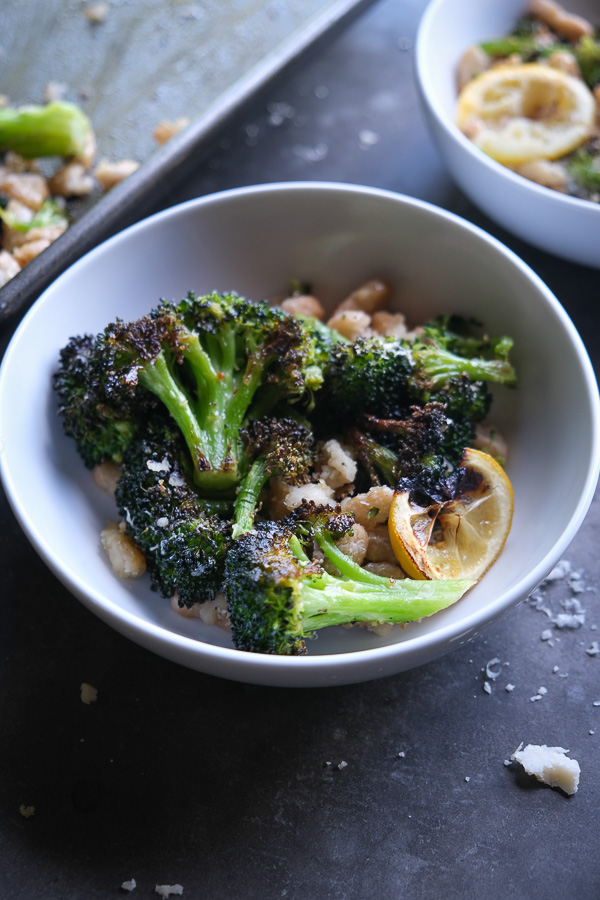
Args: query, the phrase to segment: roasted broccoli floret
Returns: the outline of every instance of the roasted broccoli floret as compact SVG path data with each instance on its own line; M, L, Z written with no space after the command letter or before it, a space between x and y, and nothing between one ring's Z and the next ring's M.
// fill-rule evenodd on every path
M382 578L359 567L336 546L336 539L352 529L353 518L308 503L284 521L261 523L235 541L228 555L226 566L225 588L234 644L240 650L276 654L299 654L305 651L305 639L320 628L353 622L407 622L430 615L456 602L474 583L468 580L411 581ZM306 551L315 541L341 574L340 578L328 574L320 563Z
M357 426L350 427L347 432L348 441L353 450L357 460L362 466L371 485L377 485L386 484L394 488L397 484L399 472L398 452L380 441L366 429L372 425L374 431L380 430L375 426L386 421L373 418L371 424L365 416L364 426L362 429Z
M395 488L400 481L433 497L444 497L448 491L447 476L460 460L465 447L472 445L476 435L476 425L487 417L492 397L487 383L515 384L515 372L508 358L513 342L508 338L489 339L475 324L461 317L441 317L429 321L413 341L370 338L335 348L323 392L335 414L335 429L345 431L371 484L385 483ZM350 414L355 422L349 429L345 423Z
M422 333L412 341L394 339L362 338L353 343L341 344L333 352L325 383L326 393L342 413L360 414L364 412L384 417L397 414L414 403L429 401L434 393L447 386L451 380L467 375L471 381L486 381L510 385L515 385L515 372L507 357L512 343L507 337L493 341L483 338L470 337L449 330L443 320L435 320L423 329Z
M69 410L76 407L79 418L101 419L106 413L130 426L130 416L147 402L147 396L157 398L178 425L190 452L197 487L206 494L233 493L241 475L238 470L242 447L240 431L263 402L261 391L267 395L269 409L284 399L288 404L300 401L308 389L306 361L312 346L310 336L296 318L264 303L256 305L235 294L214 294L201 297L192 294L177 304L163 303L150 314L128 324L118 320L106 328L94 341L86 338L82 354L82 339L76 338L63 352L63 371L57 378L66 431L86 442L85 425L78 429L70 424ZM315 368L311 359L309 377Z
M583 78L592 89L600 82L600 36L597 32L595 36L587 35L583 35L573 50Z
M315 459L315 443L312 431L301 423L291 418L266 418L258 420L251 420L241 434L245 450L244 459L249 467L248 472L242 479L236 500L233 524L233 538L252 528L260 494L271 476L279 476L289 484L298 485L308 482Z
M387 447L395 458L394 481L386 480L387 484L396 489L418 491L439 502L450 499L452 490L449 478L453 468L460 460L464 447L469 445L468 440L463 444L457 457L451 442L455 436L448 430L453 426L442 403L429 402L422 406L413 406L405 419L380 419L366 416L365 423L379 439L387 442Z
M62 101L56 101L43 106L28 105L16 108L6 107L0 108L0 151L12 151L25 158L81 156L85 150L92 133L90 120L77 105Z
M569 156L567 166L568 172L571 177L578 186L586 191L593 192L600 192L600 174L599 161L600 157L590 154L585 148L581 148Z
M72 338L60 354L60 365L54 376L54 386L58 396L58 410L65 433L75 439L78 451L87 466L91 467L108 459L121 463L125 452L141 424L160 413L157 402L149 395L145 397L136 397L129 392L122 392L116 399L107 393L107 381L102 351L103 337L84 336Z
M156 422L130 444L124 458L123 471L116 488L116 502L126 528L144 553L153 587L166 597L177 596L180 605L187 606L212 598L222 585L225 556L230 542L231 528L230 524L231 504L212 500L203 501L193 485L193 472L185 445L176 429L167 420L162 426Z

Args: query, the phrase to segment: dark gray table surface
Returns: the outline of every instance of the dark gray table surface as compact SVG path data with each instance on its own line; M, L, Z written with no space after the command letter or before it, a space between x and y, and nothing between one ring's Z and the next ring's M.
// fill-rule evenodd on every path
M0 503L2 625L0 631L0 897L99 898L118 896L123 881L136 879L135 897L152 897L156 884L180 884L189 898L382 898L531 898L592 900L600 896L600 705L600 657L586 653L600 636L598 527L600 507L598 497L565 558L571 571L544 587L544 604L556 612L573 596L586 608L585 622L580 629L555 629L550 640L541 640L550 621L531 599L454 653L413 671L375 682L329 689L284 690L238 684L192 672L150 654L109 629L69 595L35 555L2 496ZM185 182L166 186L161 206L228 187L270 181L317 179L363 183L411 194L456 212L500 238L529 264L554 291L581 332L597 372L600 364L599 272L559 261L511 237L478 212L452 183L426 129L414 85L414 37L425 0L381 0L336 40L272 87L221 135L218 145ZM521 741L567 747L582 766L580 790L573 798L539 784L503 762ZM98 688L97 702L87 706L79 699L82 681ZM499 658L501 676L488 680L484 667ZM34 816L23 817L20 807L34 806ZM540 701L531 701L541 686L548 690Z

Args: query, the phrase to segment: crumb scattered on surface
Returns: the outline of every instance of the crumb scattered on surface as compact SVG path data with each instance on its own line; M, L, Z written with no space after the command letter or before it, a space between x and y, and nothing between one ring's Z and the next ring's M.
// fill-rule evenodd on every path
M188 117L182 117L171 121L161 121L156 127L153 133L153 136L156 142L161 145L168 141L187 127L191 121Z
M167 898L173 895L182 895L183 891L183 887L179 884L169 885L165 884L159 885L157 884L155 887L155 893L156 893L163 898Z
M21 804L19 811L21 815L25 818L29 818L35 814L35 806L29 805Z
M535 745L529 744L522 749L522 743L512 755L511 759L519 763L529 775L534 776L537 780L550 786L559 788L567 794L572 795L578 790L580 775L580 766L577 761L567 756L570 751L561 747L549 747L545 745Z
M132 877L132 879L125 881L121 884L121 890L127 892L131 892L135 889L137 885L136 881Z
M92 24L102 24L106 19L109 12L109 4L104 0L98 0L98 2L89 3L84 9L85 18Z
M81 701L85 704L89 705L97 700L97 693L98 693L96 688L87 683L82 683L80 688L81 694Z
M348 764L346 761L342 760L337 766L338 770L341 770L348 766Z
M134 173L139 167L139 162L129 159L124 159L116 161L110 161L103 157L93 171L93 175L102 189L107 192Z
M498 678L501 673L501 660L497 657L492 658L494 659L489 660L486 666L485 670L487 678L493 681Z

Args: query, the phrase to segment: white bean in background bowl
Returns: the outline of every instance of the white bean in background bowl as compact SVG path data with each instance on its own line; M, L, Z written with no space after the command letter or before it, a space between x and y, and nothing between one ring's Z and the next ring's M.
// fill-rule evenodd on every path
M551 570L575 536L593 497L600 457L598 393L590 362L575 328L554 295L517 256L477 227L427 203L381 190L340 184L294 183L241 188L193 200L152 217L120 233L83 257L45 291L17 328L0 370L0 475L13 510L36 550L69 590L106 623L144 647L192 669L241 681L280 686L321 686L362 681L396 673L427 662L462 643L524 599ZM479 584L451 609L381 636L360 628L329 628L308 643L308 656L282 657L236 651L224 630L177 614L168 601L151 591L146 578L122 581L115 577L100 543L100 532L116 511L76 454L74 443L62 433L51 383L61 349L73 334L96 333L117 316L129 321L152 309L160 298L177 300L189 291L235 290L255 300L282 295L292 276L306 282L330 310L352 290L372 278L387 278L394 287L390 306L405 313L410 326L447 310L481 319L492 334L511 334L515 341L514 361L520 376L519 388L498 390L493 418L509 445L507 470L515 491L514 525L501 556Z
M432 134L454 180L474 204L505 229L531 244L549 253L579 264L600 268L600 204L575 198L535 183L515 173L483 153L455 125L457 98L457 67L462 54L473 44L503 36L512 30L517 20L526 10L529 0L432 0L420 21L416 45L416 69L418 88ZM562 0L561 6L600 25L600 7L596 0Z

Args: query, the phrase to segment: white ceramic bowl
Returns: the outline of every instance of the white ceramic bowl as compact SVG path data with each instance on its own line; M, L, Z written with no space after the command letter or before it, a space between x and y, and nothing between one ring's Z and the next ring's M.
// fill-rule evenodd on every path
M452 176L470 200L504 228L542 250L577 263L600 268L600 205L568 196L533 183L491 159L463 135L455 124L457 97L456 74L457 64L462 54L470 45L507 34L528 5L526 0L432 0L420 21L416 45L416 70L418 87L432 134ZM600 18L597 0L563 0L563 5L595 22Z
M87 607L122 633L163 656L202 671L243 681L284 686L316 686L367 680L413 667L451 650L518 603L547 575L576 533L592 498L600 459L597 391L590 363L576 331L557 300L529 268L502 245L467 222L420 201L369 188L323 183L296 183L243 188L195 200L149 218L109 240L76 263L42 295L16 331L0 371L0 469L8 498L25 532L50 568ZM290 275L308 281L330 307L367 278L383 275L395 285L393 304L415 323L447 310L483 319L492 334L513 334L521 387L498 392L494 420L510 444L508 469L516 494L514 526L502 555L480 584L451 609L380 638L362 629L327 628L310 646L307 657L277 657L235 651L223 631L177 615L146 581L122 582L113 575L98 541L100 529L116 515L111 500L96 487L58 421L51 381L60 350L72 335L101 330L113 317L134 318L152 308L160 298L178 299L191 289L201 292L234 289L256 300L276 295L288 287Z

